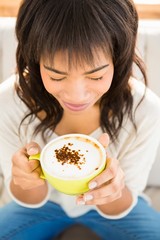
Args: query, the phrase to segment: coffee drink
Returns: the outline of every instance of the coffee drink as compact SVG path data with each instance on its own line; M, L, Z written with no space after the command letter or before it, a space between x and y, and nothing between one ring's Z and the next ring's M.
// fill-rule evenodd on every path
M74 195L81 194L89 190L88 185L91 180L103 171L106 166L106 154L105 150L101 144L95 139L89 136L81 134L68 134L52 140L43 148L41 154L38 154L30 156L29 160L35 159L39 160L41 165L42 171L41 178L45 179L57 190L66 194Z
M79 134L72 134L60 137L51 142L43 149L41 159L42 157L42 162L43 167L50 175L58 178L69 179L73 179L77 180L78 179L87 177L98 171L101 166L103 162L103 158L104 152L100 146L100 143L96 140L91 139L90 137Z

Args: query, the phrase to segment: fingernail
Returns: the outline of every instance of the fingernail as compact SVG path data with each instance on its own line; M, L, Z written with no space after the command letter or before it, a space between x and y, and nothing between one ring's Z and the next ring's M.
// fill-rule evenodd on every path
M89 189L93 189L97 187L97 182L93 182L89 183Z
M85 201L89 201L93 199L93 195L89 194L87 195L85 195L84 198Z
M31 155L37 154L39 151L40 150L36 147L32 147L28 149L28 153Z
M81 205L85 205L85 201L84 200L80 200L76 202L78 203L76 204Z

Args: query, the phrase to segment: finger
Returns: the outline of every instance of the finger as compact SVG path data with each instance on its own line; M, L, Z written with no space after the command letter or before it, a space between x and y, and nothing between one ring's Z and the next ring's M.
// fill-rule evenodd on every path
M106 197L102 198L96 198L96 199L94 198L86 199L82 196L78 196L76 200L76 203L79 205L102 205L110 203L117 200L117 199L121 198L122 195L122 191L119 191L115 193Z
M28 159L26 151L23 149L22 149L18 151L13 155L12 160L13 167L14 166L16 166L24 170L26 169L26 164L28 163Z
M98 187L103 184L112 179L117 175L118 168L119 166L119 162L115 159L107 159L107 162L106 169L92 180L93 181L90 181L89 185L89 189L93 189Z
M42 172L40 167L36 168L37 169L30 173L25 172L21 169L16 166L13 166L12 169L12 175L13 177L24 178L30 180L30 179L34 180L38 180L40 178L41 172Z
M115 201L122 197L122 191L119 191L113 194L103 198L99 198L95 199L93 197L93 199L88 201L84 201L85 203L83 204L88 205L102 205L110 203Z
M89 191L83 195L84 199L86 200L92 198L90 197L91 195L93 199L96 199L103 198L116 193L117 192L118 192L123 189L125 185L124 180L124 175L121 169L119 169L119 173L117 175L112 181L107 184L103 185L99 188L92 191Z
M103 145L104 149L105 147L106 149L109 143L109 135L107 133L103 133L98 140L99 140L99 142Z
M40 167L40 162L37 160L30 160L32 161L28 161L27 166L28 164L27 170L28 168L28 173L30 173L34 171L38 168Z
M38 167L39 167L40 164L38 160L35 160L29 161L27 156L23 153L20 151L18 152L13 156L12 160L13 166L16 166L24 172L29 173L30 173L36 169Z
M29 156L32 155L34 155L40 153L41 149L40 146L36 143L34 142L32 142L26 145L26 151Z
M13 180L14 184L20 187L21 189L26 190L30 190L36 188L45 184L45 180L39 178L39 180L33 182L33 180L31 180L24 178L14 177Z

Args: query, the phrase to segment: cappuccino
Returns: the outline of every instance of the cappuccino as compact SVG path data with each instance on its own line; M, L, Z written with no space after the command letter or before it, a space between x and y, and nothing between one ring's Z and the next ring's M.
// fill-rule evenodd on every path
M68 134L54 139L45 146L40 154L32 155L29 158L29 160L35 159L39 160L42 168L42 173L40 177L47 180L55 189L66 194L74 195L81 194L89 190L88 185L90 181L104 170L106 166L106 154L105 150L101 144L95 139L89 136L82 134Z
M81 134L68 134L70 135L65 135L57 138L52 141L48 144L46 146L43 150L41 156L43 169L50 175L59 178L69 180L75 180L82 179L91 175L94 173L99 172L99 169L104 162L104 157L105 151L97 140L85 135Z

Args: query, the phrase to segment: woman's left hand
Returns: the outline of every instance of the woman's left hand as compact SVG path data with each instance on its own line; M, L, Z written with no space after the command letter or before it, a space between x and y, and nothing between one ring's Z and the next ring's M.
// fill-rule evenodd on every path
M84 205L82 204L89 205L102 205L113 202L114 201L118 199L122 196L122 191L125 185L124 182L124 175L123 171L119 165L119 162L115 159L111 158L107 158L107 165L104 171L92 180L89 184L89 188L90 190L84 194L77 197L77 204L80 205ZM99 140L104 147L107 148L109 140L108 136L107 134L103 134L100 138Z

